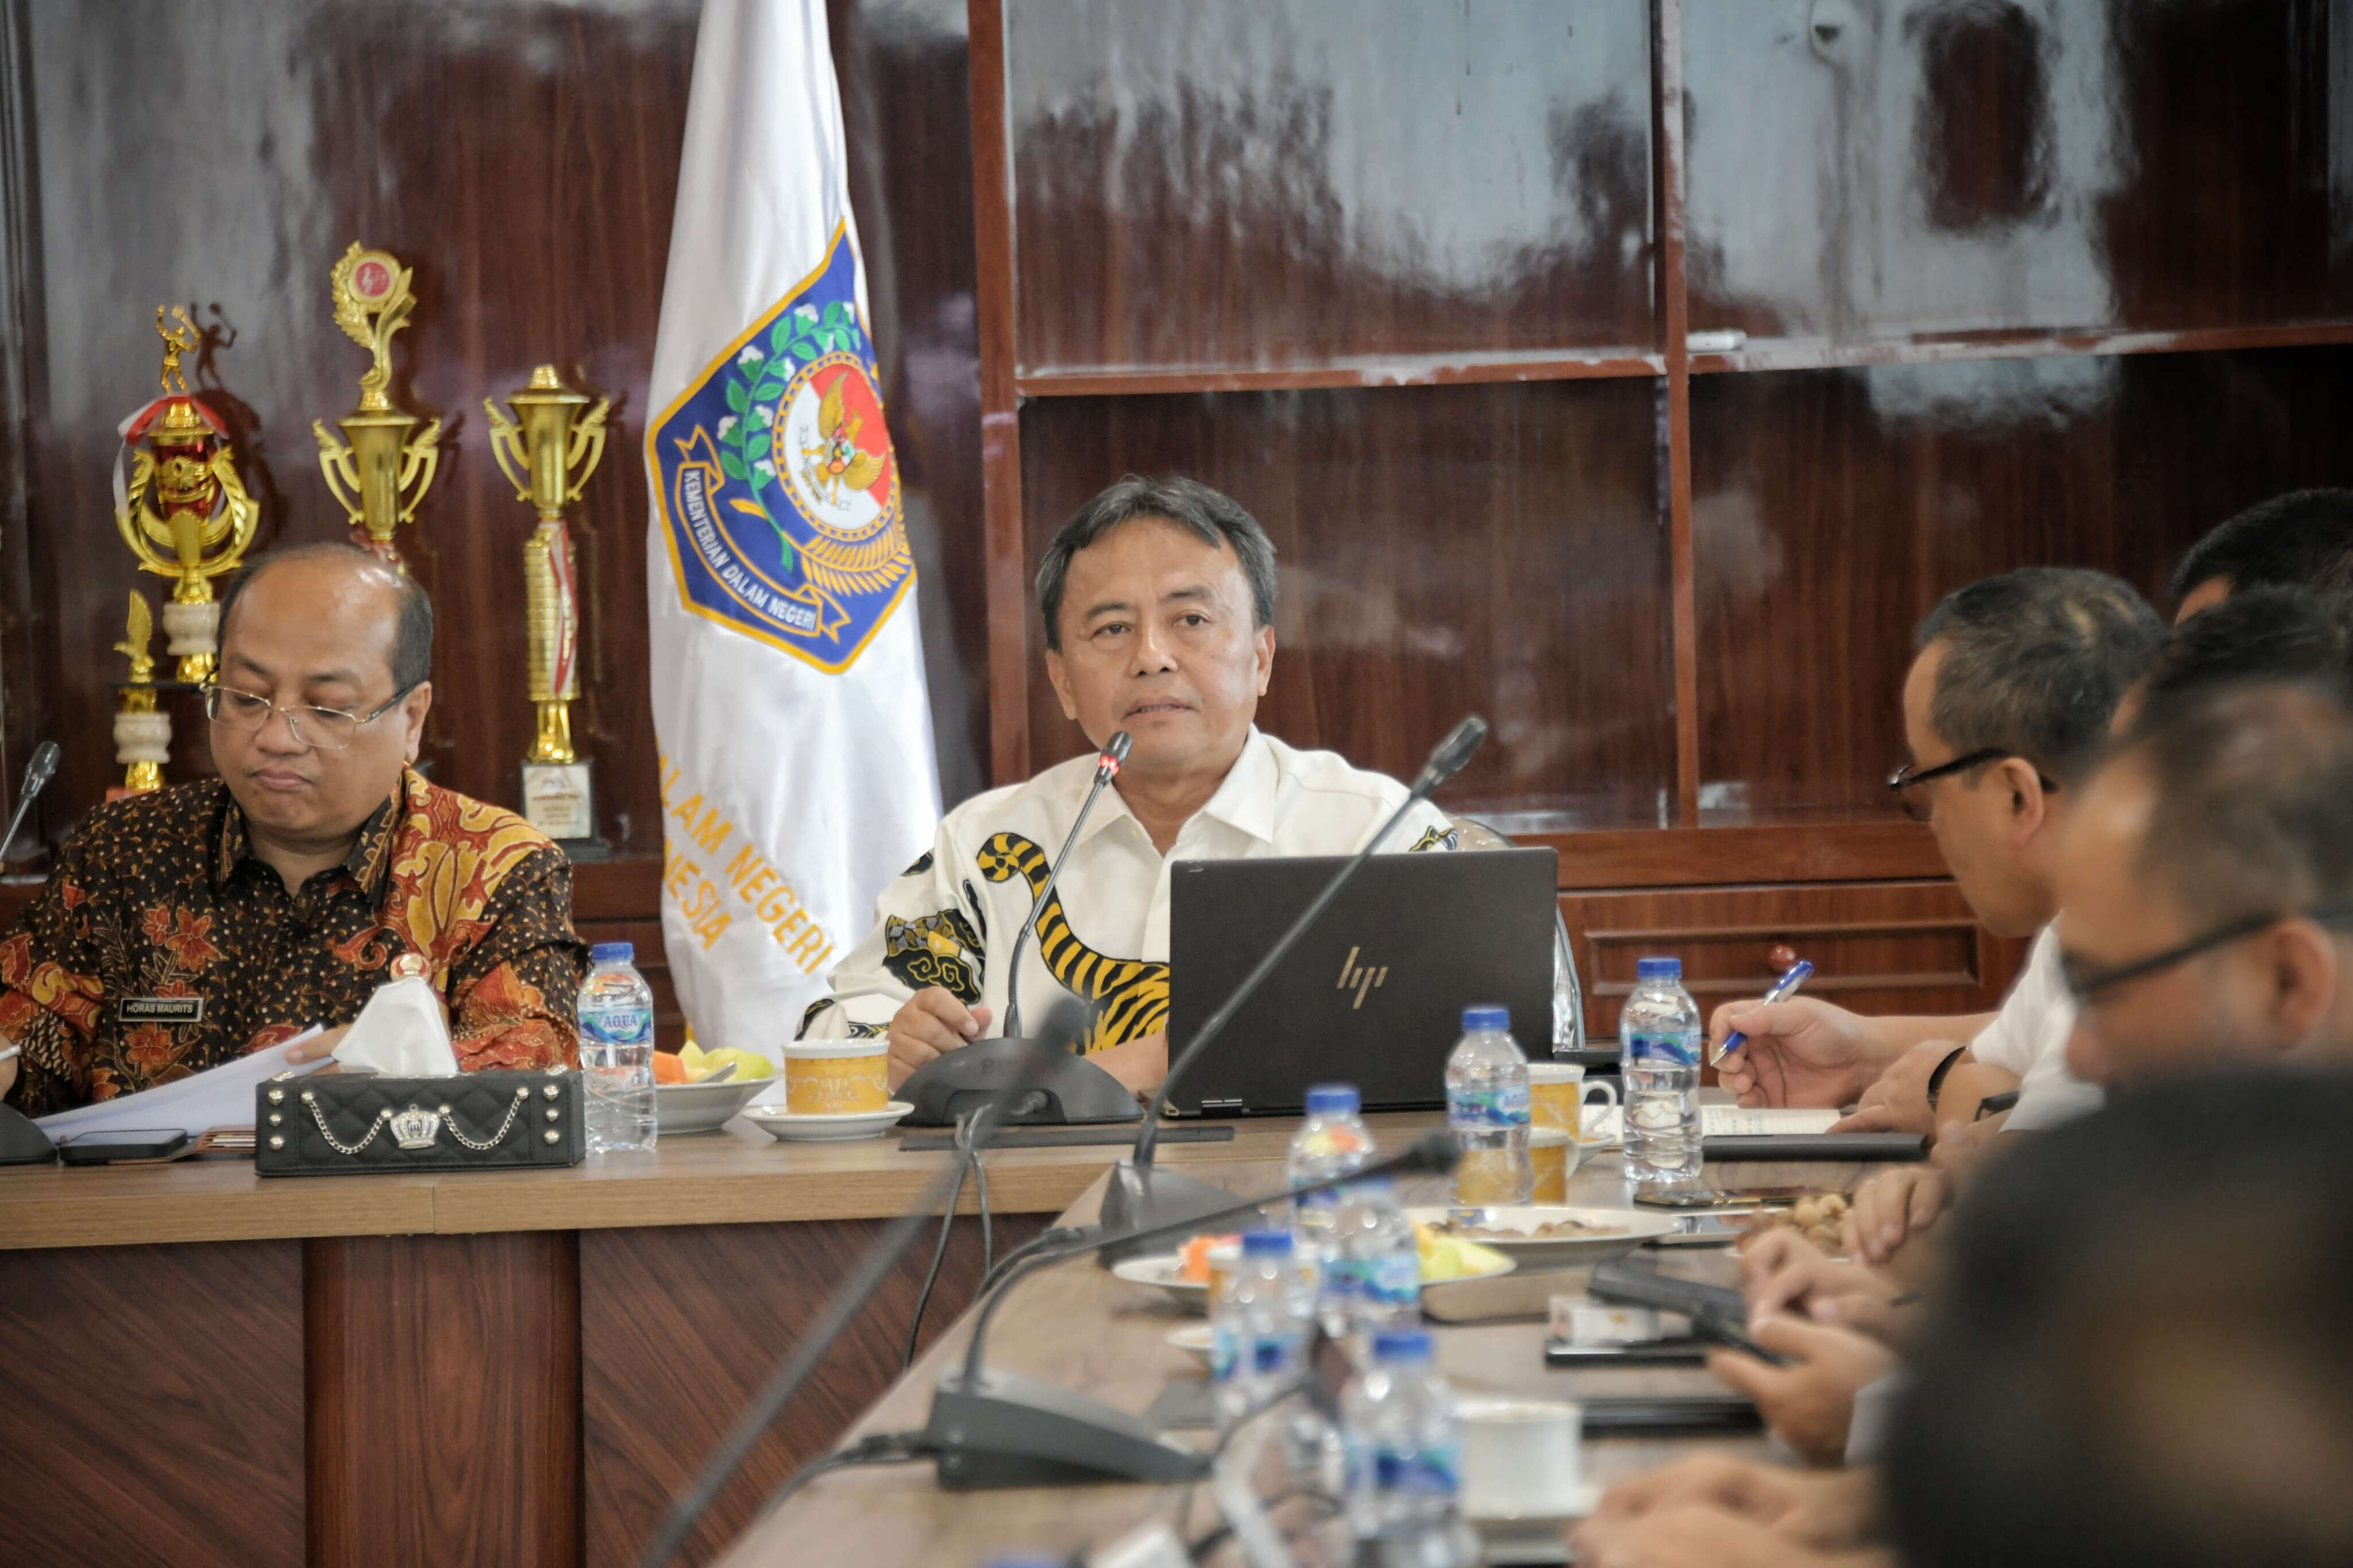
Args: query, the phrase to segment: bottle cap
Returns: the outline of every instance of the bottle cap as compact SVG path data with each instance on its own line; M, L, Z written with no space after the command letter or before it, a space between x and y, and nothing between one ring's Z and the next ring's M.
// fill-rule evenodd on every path
M596 943L590 948L591 963L632 963L634 956L634 944L627 942Z
M1675 957L1651 956L1638 958L1637 972L1639 980L1662 979L1680 982L1682 972L1680 959Z
M1432 1352L1431 1335L1426 1330L1381 1330L1373 1336L1373 1356L1377 1363L1410 1364L1430 1362Z
M1510 1025L1509 1008L1493 1005L1478 1005L1465 1007L1462 1014L1462 1023L1465 1030L1491 1030L1508 1031Z
M1361 1106L1359 1090L1354 1084L1335 1084L1314 1085L1306 1090L1305 1108L1309 1115L1357 1112Z
M1243 1233L1241 1240L1244 1257L1272 1256L1288 1257L1293 1253L1293 1240L1289 1230L1263 1229Z

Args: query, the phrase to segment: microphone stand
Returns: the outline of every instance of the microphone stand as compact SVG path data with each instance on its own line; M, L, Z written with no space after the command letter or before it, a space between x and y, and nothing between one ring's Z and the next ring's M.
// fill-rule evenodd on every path
M1337 871L1175 1058L1150 1102L1130 1159L1113 1167L1101 1209L1104 1227L1145 1231L1179 1223L1200 1224L1232 1195L1210 1183L1156 1168L1154 1160L1161 1117L1176 1079L1222 1035L1229 1024L1406 816L1417 805L1459 772L1487 737L1489 727L1481 716L1465 717L1437 746L1411 783L1408 795L1368 842ZM1134 1247L1124 1241L1106 1247L1098 1259L1105 1268L1134 1253Z
M1118 773L1133 745L1128 731L1121 731L1113 734L1103 746L1092 783L1064 843L1049 868L1049 874L1018 932L1007 965L1007 1013L1001 1035L1013 1039L1020 1037L1020 1007L1018 994L1018 963L1021 953L1054 890L1060 871L1103 790Z
M61 750L54 741L43 741L28 760L21 781L18 803L4 835L0 835L0 865L5 865L6 851L31 806L53 777Z
M1114 1480L1165 1482L1197 1480L1209 1473L1210 1457L1168 1442L1141 1419L1088 1396L1035 1378L985 1370L986 1338L994 1317L1021 1278L1082 1253L1115 1246L1133 1247L1188 1234L1201 1225L1246 1215L1261 1208L1368 1178L1451 1171L1460 1156L1452 1133L1436 1129L1396 1156L1358 1172L1324 1178L1255 1199L1232 1200L1213 1212L1138 1227L1097 1226L1097 1234L1031 1255L1004 1274L1002 1283L981 1303L961 1365L943 1377L917 1450L936 1453L939 1484L953 1490L1057 1485Z
M705 1465L688 1491L676 1500L640 1559L641 1568L661 1568L673 1560L719 1495L841 1334L877 1291L931 1219L952 1184L962 1184L964 1160L953 1158L910 1210L892 1221L853 1273L834 1294L821 1317L778 1366L765 1388ZM1033 1048L1014 1078L975 1118L969 1142L972 1159L977 1160L997 1131L1006 1107L1018 1102L1038 1079L1044 1053Z

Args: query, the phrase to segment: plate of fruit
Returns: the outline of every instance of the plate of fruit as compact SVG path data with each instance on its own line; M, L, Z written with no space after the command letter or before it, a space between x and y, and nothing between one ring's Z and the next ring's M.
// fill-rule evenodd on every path
M655 1052L653 1056L659 1133L681 1134L717 1130L774 1083L775 1066L759 1054L741 1049L702 1050L691 1038L680 1053Z
M1122 1280L1158 1291L1189 1310L1207 1313L1210 1307L1214 1276L1233 1268L1239 1250L1240 1235L1197 1236L1179 1252L1131 1258L1115 1265L1113 1273ZM1516 1264L1502 1253L1469 1239L1443 1235L1419 1225L1415 1226L1422 1288L1466 1279L1484 1279L1512 1272ZM1303 1275L1312 1272L1312 1265L1301 1264Z

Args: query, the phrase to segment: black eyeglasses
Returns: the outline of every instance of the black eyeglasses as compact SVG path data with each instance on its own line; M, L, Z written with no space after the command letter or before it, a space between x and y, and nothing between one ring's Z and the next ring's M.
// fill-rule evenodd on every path
M1998 747L1983 747L1933 767L1915 771L1915 763L1907 763L1891 772L1885 783L1909 818L1916 822L1926 822L1934 807L1925 810L1915 805L1915 797L1905 793L1911 788L2003 758L2021 754ZM2037 777L2044 792L2057 791L2060 785L2037 769Z
M2242 917L2182 943L2141 959L2099 970L2082 972L2062 958L2063 982L2078 1005L2131 982L2158 973L2202 954L2259 932L2289 919L2306 918L2325 926L2353 922L2353 905L2341 905L2309 911L2271 910Z

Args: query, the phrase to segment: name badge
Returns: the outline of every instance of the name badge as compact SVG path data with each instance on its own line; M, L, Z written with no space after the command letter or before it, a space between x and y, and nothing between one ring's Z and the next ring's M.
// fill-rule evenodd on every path
M118 1019L122 1022L188 1025L199 1023L204 1016L205 998L198 996L171 996L167 997L124 997L118 1002Z

